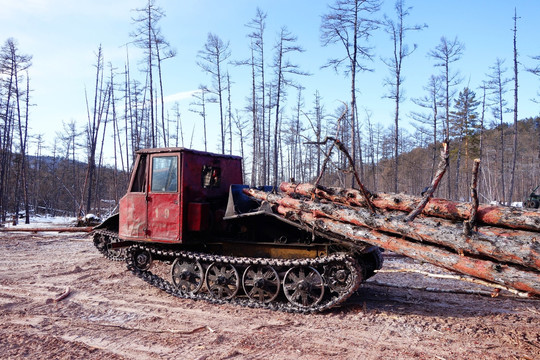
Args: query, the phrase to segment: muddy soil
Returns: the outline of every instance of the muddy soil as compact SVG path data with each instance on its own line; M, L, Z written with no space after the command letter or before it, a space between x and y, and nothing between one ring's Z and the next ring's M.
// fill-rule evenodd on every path
M491 289L460 281L435 279L412 273L380 273L368 281L345 305L324 313L312 315L292 314L227 305L213 305L203 302L175 298L149 285L128 272L124 263L106 260L95 250L89 237L75 234L41 233L36 234L1 233L0 240L0 353L3 359L270 359L540 359L540 299L521 299L503 292L496 298L489 296ZM384 269L413 269L443 273L441 269L404 258L386 254ZM67 290L69 294L65 299L54 301Z

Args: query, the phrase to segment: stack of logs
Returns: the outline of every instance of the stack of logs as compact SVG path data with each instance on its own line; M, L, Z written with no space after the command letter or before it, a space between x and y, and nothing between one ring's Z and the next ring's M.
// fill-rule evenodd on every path
M507 207L481 205L476 208L475 223L472 229L465 226L471 217L471 204L431 198L418 216L411 220L409 213L416 209L422 198L408 195L379 193L373 194L367 199L359 190L327 187L310 184L281 183L279 193L268 193L252 189L244 190L249 196L269 202L277 213L290 220L302 223L317 231L337 236L350 243L368 243L422 261L506 287L531 294L540 295L540 212Z

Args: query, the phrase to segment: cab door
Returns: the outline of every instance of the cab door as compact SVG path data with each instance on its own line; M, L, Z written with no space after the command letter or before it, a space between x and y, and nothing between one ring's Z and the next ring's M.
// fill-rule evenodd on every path
M150 173L150 178L149 189L147 197L147 239L151 241L162 242L179 242L180 228L179 222L180 218L179 170L180 158L180 154L167 154L155 154L151 156L149 165Z
M147 163L148 154L138 154L135 164L128 191L125 196L120 199L119 207L119 235L121 239L140 241L145 240L147 236L147 177Z

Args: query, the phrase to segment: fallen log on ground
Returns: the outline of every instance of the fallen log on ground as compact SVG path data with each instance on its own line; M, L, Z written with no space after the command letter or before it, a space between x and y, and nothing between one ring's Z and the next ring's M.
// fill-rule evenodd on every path
M14 227L0 227L0 232L34 232L32 233L41 232L89 232L93 231L93 227L52 227L36 228Z
M313 214L279 205L276 209L278 213L293 221L300 221L311 226L316 230L333 234L341 235L345 241L349 241L353 244L357 242L365 242L418 260L427 262L447 269L533 294L540 295L540 273L534 270L528 271L519 267L460 255L432 245L414 242L367 228L325 218L317 217Z
M474 255L504 262L508 262L540 270L540 242L536 241L539 233L508 229L503 230L490 227L480 228L477 232L471 231L468 235L464 233L463 227L448 220L423 217L416 218L414 222L403 222L403 214L396 212L386 212L382 214L372 214L369 210L360 207L352 208L340 204L316 202L303 199L296 199L280 194L275 194L249 189L248 194L255 198L296 210L310 213L317 217L325 217L337 221L360 226L401 237L405 239L435 244L450 248L460 254Z
M483 205L479 205L477 210L476 219L478 223L500 227L540 232L540 212L510 207ZM284 182L280 186L280 190L292 196L297 194L325 199L334 202L356 206L365 207L365 201L361 193L357 190L331 187L317 186L308 183L296 184ZM444 199L431 198L422 212L423 215L461 221L470 219L471 207L469 203L452 201ZM397 210L407 212L413 211L421 201L422 197L401 194L377 193L372 195L372 204L378 209Z

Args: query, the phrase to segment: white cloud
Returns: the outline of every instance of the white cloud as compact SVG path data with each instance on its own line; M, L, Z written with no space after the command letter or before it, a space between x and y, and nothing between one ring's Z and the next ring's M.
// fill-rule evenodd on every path
M164 97L164 102L167 103L171 103L188 99L189 99L196 93L201 91L197 89L198 90L193 90L180 92L170 95Z

